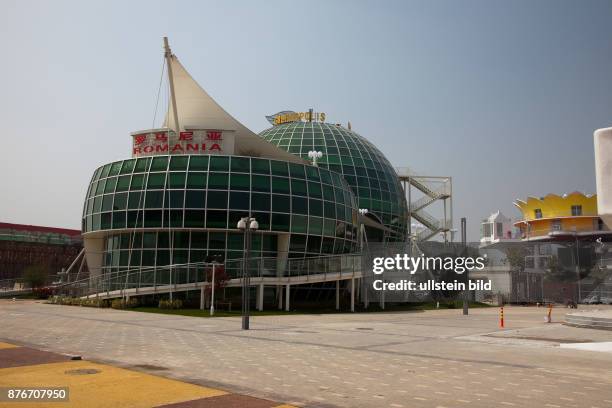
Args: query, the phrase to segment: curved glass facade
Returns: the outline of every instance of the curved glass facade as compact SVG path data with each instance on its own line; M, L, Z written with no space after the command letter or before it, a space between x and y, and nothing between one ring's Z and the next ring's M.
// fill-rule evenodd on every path
M323 152L323 157L317 161L319 166L342 174L358 198L359 208L366 208L380 222L394 231L395 235L390 240L404 241L407 230L407 204L403 189L393 167L381 152L371 143L363 137L352 131L338 125L315 122L293 122L272 127L259 133L262 138L293 154L308 160L308 152L313 150Z
M82 229L85 234L106 230L105 257L103 268L147 267L190 262L200 262L210 255L220 255L223 260L243 257L243 234L235 227L240 218L250 214L258 220L260 228L253 236L253 257L277 256L279 234L289 235L288 257L300 257L356 251L357 241L357 210L355 198L348 184L338 173L320 168L274 160L248 157L211 155L175 155L138 158L113 162L96 169L88 190L83 213Z

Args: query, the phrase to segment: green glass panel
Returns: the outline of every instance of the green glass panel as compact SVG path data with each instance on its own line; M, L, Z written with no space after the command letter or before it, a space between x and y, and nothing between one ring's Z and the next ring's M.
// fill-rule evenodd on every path
M222 232L211 232L209 235L209 248L212 249L225 249L226 234Z
M290 211L290 207L291 203L290 196L284 195L273 194L272 197L272 208L273 212L284 212L289 213Z
M149 164L151 160L150 158L138 158L134 169L134 173L139 173L148 171Z
M172 172L174 173L169 173L169 188L184 188L185 185L186 173L182 172Z
M143 188L144 184L144 179L145 175L143 174L135 174L134 176L133 174L131 181L130 190L138 190Z
M102 205L101 211L108 211L112 210L112 206L114 195L110 194L108 194L103 196Z
M148 208L162 208L163 206L163 191L148 191L146 195L145 203L145 207Z
M157 189L164 188L166 176L166 173L150 173L148 179L147 185L147 189Z
M208 169L209 156L191 156L189 164L189 170L192 171L207 171Z
M289 231L290 219L290 215L288 214L283 214L273 213L272 216L272 230L275 231Z
M234 172L238 172L249 173L250 171L250 162L249 158L241 157L232 157L231 160L231 171Z
M272 177L272 192L277 193L281 193L288 194L290 193L289 180L290 179L277 177Z
M136 159L129 159L131 160L126 160L124 161L120 171L120 174L131 174L133 171L134 167L136 163Z
M267 194L253 194L251 198L252 202L252 209L255 211L270 211L270 196Z
M227 228L227 211L211 210L207 210L206 219L206 228Z
M299 215L292 215L291 220L291 232L300 233L307 233L308 222L308 218L307 216Z
M265 192L269 192L270 190L270 176L254 175L252 177L252 190L254 191Z
M336 223L334 220L326 219L324 221L324 229L323 234L329 236L335 236L335 229Z
M306 198L302 197L294 197L296 196L292 197L292 205L291 212L295 214L308 214L308 201Z
M226 191L208 191L207 196L207 208L212 208L227 209L227 203L228 195Z
M165 207L167 208L183 208L185 191L183 190L166 190Z
M171 157L169 169L172 171L183 170L183 171L187 169L187 166L189 158L188 156L175 156Z
M129 193L128 204L128 209L137 209L142 208L144 203L143 200L143 193L139 192L131 192Z
M118 175L120 170L123 163L124 162L113 162L109 171L108 176L114 176Z
M126 193L119 193L114 196L114 199L113 210L125 210L127 207L128 194Z
M95 212L96 213L101 211L102 200L102 196L98 196L94 198L93 212Z
M104 188L106 183L106 180L100 180L97 185L96 191L96 195L102 194L104 192Z
M114 213L113 211L112 222L112 228L115 229L122 229L126 227L126 212L124 211L115 211Z
M201 210L200 211L196 210L185 210L185 218L184 225L187 229L188 227L195 228L204 228L205 211Z
M240 209L249 210L250 194L245 192L237 192L233 191L230 192L229 207L231 209Z
M270 174L270 161L263 159L252 158L251 161L252 171L253 173L264 174Z
M132 176L126 175L128 176L123 176L119 177L117 182L116 189L117 192L123 191L127 191L129 188L131 177Z
M293 163L289 163L290 174L292 178L300 178L304 179L305 177L305 173L304 166Z
M185 208L205 208L205 204L206 194L204 191L187 191L185 199Z
M168 167L168 156L157 156L159 157L154 157L152 161L150 171L166 171Z
M322 196L321 184L320 184L316 182L308 182L308 189L309 195L310 197L321 198Z
M240 233L228 233L227 240L227 248L233 250L243 250L244 248L244 234Z
M208 189L228 189L229 174L227 173L210 173L208 180Z
M228 171L229 169L229 157L223 156L211 156L210 159L210 171Z
M113 213L110 212L106 213L102 213L101 216L100 221L101 219L100 229L111 229L112 227L111 221L112 219L112 214Z
M303 180L295 179L291 179L291 194L294 195L301 195L305 196L307 195L307 191L306 182Z
M312 215L319 216L323 216L323 208L322 201L320 200L313 199L309 199L309 214Z
M233 190L250 190L250 176L247 174L238 174L232 173L230 179L230 188Z
M287 163L286 162L272 161L271 162L271 170L273 175L283 176L287 176L289 175Z
M159 210L146 210L144 217L144 228L156 228L162 226L163 211Z
M202 189L206 188L207 174L208 173L189 173L187 177L187 188L190 189Z

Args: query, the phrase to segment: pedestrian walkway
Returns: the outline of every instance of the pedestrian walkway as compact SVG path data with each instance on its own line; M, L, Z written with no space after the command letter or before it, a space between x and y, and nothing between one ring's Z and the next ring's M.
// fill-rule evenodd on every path
M240 407L259 408L291 408L291 406L268 400L228 392L218 389L205 387L130 370L82 360L76 357L0 342L0 388L32 389L68 387L68 402L43 402L34 400L23 402L8 402L2 400L6 395L0 396L0 407L34 408L51 407L107 407L128 408L147 407L198 408L236 408Z

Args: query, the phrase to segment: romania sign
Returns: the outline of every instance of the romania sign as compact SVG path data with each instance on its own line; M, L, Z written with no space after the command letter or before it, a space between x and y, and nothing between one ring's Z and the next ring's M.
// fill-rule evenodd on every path
M273 125L278 125L286 123L295 122L314 122L324 122L326 117L325 113L314 112L312 111L304 112L282 111L277 113L273 115L266 116L266 119Z
M231 132L216 130L188 130L177 133L173 131L163 129L161 130L151 130L132 133L133 140L132 153L132 157L136 157L156 155L187 154L233 154L234 146L234 136Z

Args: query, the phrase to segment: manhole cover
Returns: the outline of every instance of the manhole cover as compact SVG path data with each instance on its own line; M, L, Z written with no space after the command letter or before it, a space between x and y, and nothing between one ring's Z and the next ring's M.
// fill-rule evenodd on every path
M168 368L166 367L152 365L146 364L142 364L140 365L136 365L133 367L138 368L139 368L147 370L168 370Z
M100 373L101 371L97 369L90 368L87 368L83 369L77 369L65 371L65 374L72 375L87 375Z

